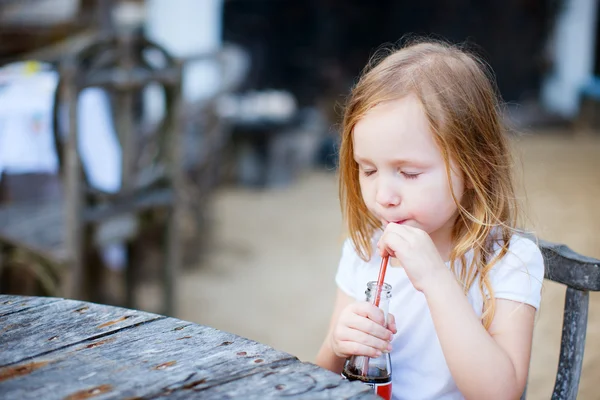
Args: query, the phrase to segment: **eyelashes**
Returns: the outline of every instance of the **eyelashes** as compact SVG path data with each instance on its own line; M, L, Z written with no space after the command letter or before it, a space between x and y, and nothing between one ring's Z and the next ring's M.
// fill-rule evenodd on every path
M410 179L417 179L417 177L421 174L419 173L409 173L401 172L401 173L405 178Z
M407 179L417 179L420 174L421 176L421 173L416 173L400 172L401 175ZM376 170L362 170L361 168L361 174L366 177L370 177L371 176L377 172Z

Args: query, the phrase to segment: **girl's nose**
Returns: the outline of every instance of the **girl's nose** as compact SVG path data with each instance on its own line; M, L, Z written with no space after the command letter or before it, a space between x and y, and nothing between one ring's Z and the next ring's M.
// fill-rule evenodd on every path
M393 185L392 185L384 180L377 185L376 202L380 205L384 207L391 207L399 205L401 200L400 194L394 189Z

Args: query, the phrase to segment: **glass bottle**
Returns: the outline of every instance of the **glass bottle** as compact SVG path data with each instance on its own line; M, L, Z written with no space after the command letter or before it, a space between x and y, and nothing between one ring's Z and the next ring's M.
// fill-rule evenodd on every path
M343 377L349 380L356 380L364 383L368 385L372 388L374 393L386 400L391 400L392 396L392 371L390 354L386 352L375 358L364 356L352 356L346 359L342 373ZM388 312L392 286L385 282L380 288L374 280L367 283L367 288L365 292L367 301L374 304L379 288L380 292L379 308L383 310L385 321L385 326L387 327Z

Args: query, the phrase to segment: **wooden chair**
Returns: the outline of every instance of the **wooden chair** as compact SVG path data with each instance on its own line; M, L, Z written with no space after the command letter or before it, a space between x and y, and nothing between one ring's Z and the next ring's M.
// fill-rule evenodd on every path
M159 209L166 212L164 251L165 257L162 280L165 298L163 314L173 315L174 309L175 280L180 264L179 233L182 174L180 151L179 111L181 92L181 63L171 57L165 50L141 36L127 35L98 37L81 49L64 57L60 67L60 82L55 101L54 134L64 188L62 199L47 204L29 203L13 204L0 210L0 244L5 255L9 251L19 250L55 271L66 267L67 273L61 281L61 295L80 299L97 285L85 257L91 247L109 241L124 241L130 244L134 243L145 215ZM122 155L122 177L120 190L115 193L103 193L91 187L83 170L78 148L77 101L80 92L87 87L102 87L111 93L115 101L114 114ZM163 88L168 104L164 120L157 126L142 132L140 127L135 125L133 115L135 96L149 83L157 83ZM131 271L135 260L129 259L127 274L127 306L133 306L134 280ZM162 56L162 65L158 66L142 61L141 55L148 50ZM60 105L68 107L68 122L66 136L60 132Z
M588 313L589 291L600 291L600 260L580 255L564 245L538 240L545 262L545 278L563 284L567 286L566 293L560 355L552 399L576 400L581 374L585 343ZM521 399L527 398L525 392Z
M218 89L208 97L193 101L188 101L184 104L182 112L186 126L184 130L184 168L186 180L184 201L186 211L193 223L189 223L184 243L189 243L186 247L186 264L197 264L206 248L208 234L212 228L212 216L210 212L210 200L215 190L222 181L223 167L227 163L225 159L226 149L230 142L235 122L221 110L222 101L237 91L243 84L247 76L250 61L247 52L240 46L226 42L220 49L209 52L194 55L184 58L184 62L208 61L215 62L219 67L220 81Z

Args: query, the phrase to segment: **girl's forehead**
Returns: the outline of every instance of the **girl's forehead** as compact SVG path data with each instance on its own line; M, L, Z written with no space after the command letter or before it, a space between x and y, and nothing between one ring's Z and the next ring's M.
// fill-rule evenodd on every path
M388 158L392 156L397 157L419 156L431 158L439 155L439 149L430 128L429 122L417 97L413 95L409 95L400 99L381 103L372 108L355 126L353 132L353 140L355 157L379 157Z
M413 94L396 99L377 103L367 111L363 117L356 124L355 129L360 129L361 126L367 125L367 128L380 128L385 125L392 124L401 127L409 125L415 127L419 127L428 129L429 125L422 105L417 96Z

